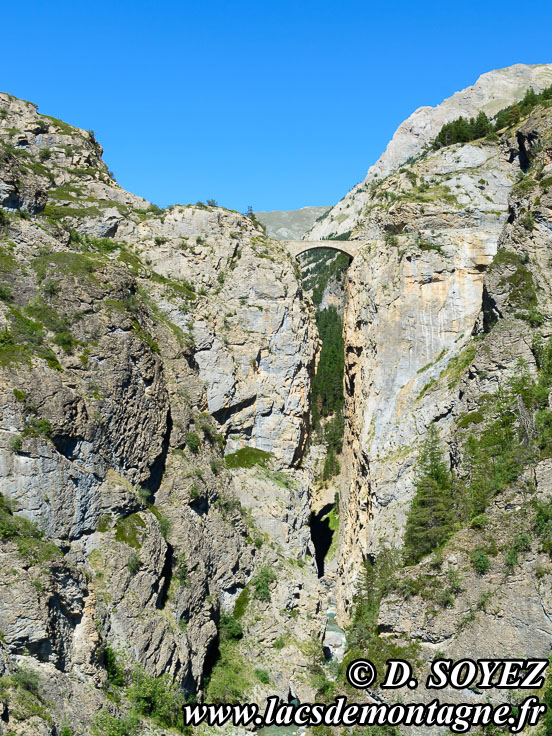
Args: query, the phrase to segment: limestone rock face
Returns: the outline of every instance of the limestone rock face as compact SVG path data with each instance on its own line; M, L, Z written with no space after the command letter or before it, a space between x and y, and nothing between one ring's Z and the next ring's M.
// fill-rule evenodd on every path
M400 546L406 511L413 493L413 466L419 440L436 416L448 417L453 405L449 385L443 382L428 390L447 370L451 375L449 383L456 381L454 365L464 363L482 310L484 275L497 251L498 242L507 214L507 197L520 166L510 164L507 150L495 144L483 143L476 145L452 146L425 157L407 169L392 175L375 188L359 225L360 238L371 241L354 260L348 274L349 301L345 317L346 355L346 391L348 426L345 448L350 455L343 492L349 520L341 531L343 568L338 580L342 591L352 591L351 578L357 574L361 559L383 545Z
M369 168L366 179L354 188L319 222L303 237L315 240L355 230L359 216L366 205L367 193L370 183L383 179L411 159L417 157L437 135L444 124L462 116L469 118L475 116L482 110L492 117L501 109L521 99L531 86L537 93L552 84L552 64L530 66L517 64L507 68L491 71L480 76L475 84L451 96L435 107L421 107L399 126L386 150L374 165Z
M494 225L475 208L468 215L486 223L483 229L448 227L435 189L430 211L439 213L440 225L430 229L420 228L426 210L393 237L377 238L360 253L349 272L349 301L346 315L347 475L342 492L338 609L346 622L363 560L402 546L405 519L415 490L415 470L420 447L431 424L438 430L449 463L459 474L455 492L459 494L472 483L465 463L470 439L500 416L500 394L523 375L534 376L539 368L539 341L549 339L551 310L549 249L552 214L549 174L552 160L551 113L546 107L536 110L520 125L505 133L498 146L496 176L481 175L483 181L501 183L484 191L499 204L508 186L507 211L498 215ZM544 550L535 518L536 503L550 503L550 461L546 453L517 461L524 470L490 501L483 516L452 536L438 551L411 567L403 567L382 599L377 626L381 637L404 645L406 640L417 647L423 678L434 658L548 657L551 639L550 558ZM375 235L396 217L397 200L386 207L374 206L360 225ZM535 430L521 397L514 410L519 437L530 436ZM450 702L484 702L489 693L444 690L441 699ZM429 154L407 169L406 176L419 188L419 172L437 159ZM448 148L447 160L466 160L458 147ZM417 690L418 699L429 701L435 694L422 688ZM407 699L407 691L391 695L380 693L385 699ZM477 566L473 552L484 555L484 564ZM395 173L396 191L401 196L400 175Z
M102 149L91 134L38 114L35 106L0 93L0 523L5 524L0 535L0 677L0 702L9 706L3 721L16 733L57 734L66 722L77 732L88 732L98 710L120 713L99 689L106 680L106 651L117 652L128 672L137 665L154 678L165 675L186 693L201 693L216 644L221 616L231 614L239 594L263 565L282 566L293 570L274 585L275 604L257 610L244 631L243 646L255 649L256 628L267 615L274 633L285 624L291 633L286 649L271 659L270 671L284 697L306 665L300 644L304 637L323 633L309 531L308 478L296 480L289 468L300 463L307 437L310 381L319 345L310 304L303 296L298 268L287 252L250 218L217 207L183 206L162 210L118 187L101 159ZM37 670L41 696L52 696L52 712L45 715L30 700L17 718L10 709L19 697L18 682L9 678L20 667ZM227 470L224 455L249 446L265 452L271 466L258 494L253 476ZM62 691L71 695L80 710L67 707ZM293 609L304 598L300 623Z

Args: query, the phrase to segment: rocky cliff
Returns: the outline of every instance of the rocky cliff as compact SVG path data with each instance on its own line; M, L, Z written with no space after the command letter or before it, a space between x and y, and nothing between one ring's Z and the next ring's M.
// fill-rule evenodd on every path
M338 622L348 629L346 658L404 656L423 674L433 656L549 656L551 640L552 358L551 330L552 108L544 98L497 133L437 149L429 145L445 121L486 110L491 114L526 93L552 84L552 68L517 66L487 75L437 108L424 108L403 125L369 177L312 230L318 238L338 232L359 242L358 256L306 253L300 265L251 218L214 206L176 206L163 210L121 189L105 165L95 135L39 114L33 104L0 94L0 734L32 736L182 734L181 705L188 696L218 702L264 700L269 694L310 701L347 691L339 662L323 662L324 605L337 597ZM341 345L341 314L345 347L344 393L324 404L342 364L328 348L320 350L318 327ZM451 701L484 702L486 696L472 690L442 693ZM341 631L331 630L343 656ZM339 509L331 508L339 485Z
M424 106L419 108L399 126L385 151L375 164L371 166L364 181L358 184L319 221L314 226L306 235L306 239L322 239L353 231L358 219L367 203L369 184L386 177L404 163L418 156L436 136L444 124L461 116L469 118L483 111L491 117L501 109L521 99L530 86L537 92L552 85L552 65L548 64L530 66L521 64L509 67L485 73L471 86L456 93L435 107Z
M346 390L345 478L341 490L338 602L341 621L351 620L351 641L378 656L389 647L418 662L423 673L432 658L550 656L550 561L545 518L550 508L548 422L550 386L545 355L549 349L552 137L552 111L547 101L498 136L427 152L369 185L351 236L365 243L348 272L348 305L345 316ZM424 484L419 458L432 431L438 438L449 478L444 485L450 515L445 523ZM432 557L413 552L404 531L413 532L413 509L425 523L425 537L438 536ZM439 698L453 702L485 702L487 693L445 690ZM371 635L359 634L362 606L376 614ZM371 591L362 604L356 594L365 585ZM418 691L428 701L435 695ZM407 691L394 697L411 698Z
M263 646L288 630L290 639L267 664L271 687L254 679L252 663L243 675L248 687L283 693L307 687L293 674L302 661L301 638L321 633L316 578L309 532L308 473L285 474L301 461L307 437L310 379L319 347L310 304L304 299L298 269L283 249L248 218L222 208L191 206L162 210L118 187L104 163L94 135L37 113L34 105L0 94L0 370L1 374L0 485L0 624L2 725L9 733L58 734L64 722L76 733L107 730L106 721L121 716L106 696L121 670L134 671L133 688L145 679L173 697L172 682L188 694L201 692L221 645L220 622L231 618L236 599L259 570L269 570L263 593L241 608L239 645L260 667ZM170 718L158 717L159 726L174 726Z

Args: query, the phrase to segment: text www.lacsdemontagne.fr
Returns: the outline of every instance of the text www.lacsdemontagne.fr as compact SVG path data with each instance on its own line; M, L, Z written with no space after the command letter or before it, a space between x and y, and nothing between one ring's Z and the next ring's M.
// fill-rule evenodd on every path
M511 733L518 733L526 726L535 725L547 707L540 703L537 697L531 696L515 706L505 703L497 705L485 704L459 704L441 703L436 699L428 703L363 704L349 703L346 697L338 697L331 703L303 703L296 706L284 703L276 696L268 698L264 712L255 704L196 704L184 706L185 725L196 726L203 724L211 726L222 726L229 722L236 726L253 726L260 727L273 725L282 726L369 726L378 725L445 726L455 733L465 733L475 726L506 726Z

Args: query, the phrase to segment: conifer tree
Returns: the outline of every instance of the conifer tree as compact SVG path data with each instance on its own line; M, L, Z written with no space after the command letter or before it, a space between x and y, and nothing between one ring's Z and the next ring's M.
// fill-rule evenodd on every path
M418 463L416 483L416 493L409 512L405 531L403 555L406 564L415 564L423 557L442 544L452 532L455 516L452 492L452 479L450 471L443 458L443 453L437 431L432 424L422 448Z

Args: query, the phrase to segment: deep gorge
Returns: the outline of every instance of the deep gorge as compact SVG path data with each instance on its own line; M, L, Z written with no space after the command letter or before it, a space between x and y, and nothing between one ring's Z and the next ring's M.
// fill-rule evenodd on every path
M206 702L326 701L348 692L343 673L350 658L367 656L381 668L389 655L415 661L420 682L434 656L548 656L552 640L551 489L550 231L552 219L551 101L542 91L552 86L552 70L545 66L498 70L436 108L422 108L403 126L366 178L332 208L317 208L302 232L304 239L356 241L354 259L329 249L311 250L296 261L253 212L243 215L208 202L160 208L120 188L108 170L94 135L38 113L33 104L0 93L0 732L10 736L157 736L191 732L182 721L182 705L190 698ZM465 141L460 117L481 122L479 106L488 118L485 134L473 124ZM485 694L444 691L443 698L484 702ZM375 690L367 696L391 700L409 695ZM496 86L505 91L501 109L493 109ZM425 702L432 694L420 688L416 695Z

